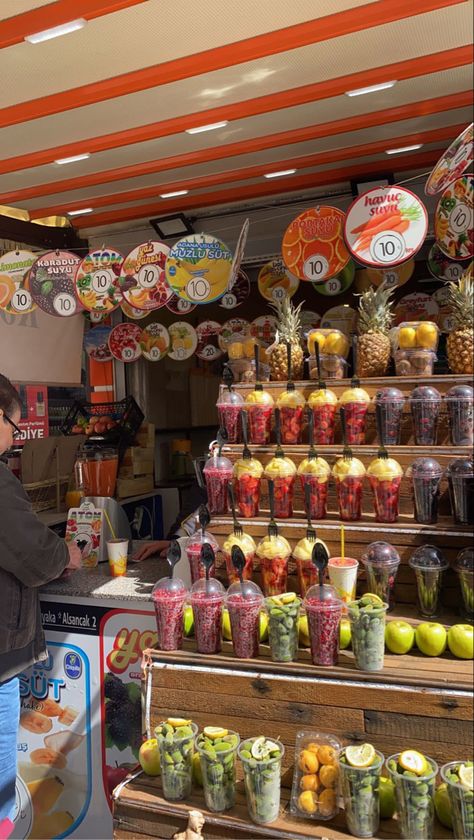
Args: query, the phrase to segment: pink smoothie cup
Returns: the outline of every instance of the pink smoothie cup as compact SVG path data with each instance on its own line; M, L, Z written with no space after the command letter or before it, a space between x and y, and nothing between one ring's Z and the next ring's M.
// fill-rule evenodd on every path
M257 657L259 653L260 621L260 614L265 599L259 587L252 581L245 581L242 583L235 583L230 586L227 593L227 605L230 620L234 653L235 657L245 659Z
M214 654L220 652L222 645L222 611L225 598L225 589L218 579L212 578L208 580L200 579L192 586L189 598L189 603L193 608L195 638L197 651L204 654Z
M355 599L357 578L358 573L359 563L356 559L348 557L335 557L328 560L328 573L330 582L339 598L346 604Z
M178 578L163 578L154 585L152 592L152 599L154 603L158 636L157 645L160 650L177 650L182 648L183 630L183 615L185 603L188 595L188 591L183 581Z

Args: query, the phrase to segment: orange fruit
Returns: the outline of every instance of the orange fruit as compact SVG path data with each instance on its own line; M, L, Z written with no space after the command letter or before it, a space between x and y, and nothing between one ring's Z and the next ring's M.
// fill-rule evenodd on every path
M316 754L307 750L302 750L300 754L299 762L299 766L303 773L308 774L313 774L317 772L319 767L319 763Z
M336 762L336 750L332 746L328 745L321 745L318 750L318 759L321 764L328 765L334 765Z
M300 784L300 788L304 791L317 791L319 782L317 774L306 774L301 777Z
M320 793L319 800L319 811L322 816L329 816L335 811L336 807L336 794L333 789L327 788Z
M286 230L282 242L282 248L288 247L289 248L297 244L300 238L300 234L298 225L292 222Z
M333 788L337 782L338 774L338 770L336 765L322 765L320 771L320 780L322 785L326 788Z
M317 753L320 745L314 742L310 742L310 743L306 745L305 749L315 753L316 755Z
M0 275L0 308L3 308L7 306L16 288L15 284L9 275Z
M301 258L301 246L299 240L295 245L287 247L282 245L282 254L284 261L286 265L290 270L296 267Z
M315 813L318 809L318 805L316 796L314 792L308 790L301 793L298 798L298 805L300 809L306 813L311 814Z
M342 263L341 268L345 266L348 261L350 256L342 238L336 240L334 247L335 254L340 263Z

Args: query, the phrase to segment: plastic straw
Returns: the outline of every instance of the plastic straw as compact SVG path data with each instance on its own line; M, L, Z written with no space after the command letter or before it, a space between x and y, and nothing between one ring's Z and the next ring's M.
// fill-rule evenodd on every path
M345 543L345 534L344 525L341 524L341 559L344 559Z
M103 511L104 515L113 538L115 541L117 538L115 532L108 514L106 509L104 506Z

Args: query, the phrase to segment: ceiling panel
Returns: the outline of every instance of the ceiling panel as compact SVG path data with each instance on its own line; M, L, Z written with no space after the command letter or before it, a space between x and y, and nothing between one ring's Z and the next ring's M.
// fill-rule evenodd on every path
M0 20L4 20L8 18L13 17L38 8L51 2L51 0L1 0L0 7Z

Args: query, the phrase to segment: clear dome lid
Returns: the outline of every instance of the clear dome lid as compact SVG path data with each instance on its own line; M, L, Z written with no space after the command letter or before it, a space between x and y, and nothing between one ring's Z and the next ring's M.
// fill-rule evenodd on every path
M437 389L431 386L419 386L411 392L410 399L410 403L416 401L441 403L442 396Z
M229 472L232 473L233 469L233 464L227 457L220 455L215 451L206 462L204 468L204 472L209 471Z
M407 476L414 478L432 478L436 477L438 478L442 476L444 471L440 464L433 458L428 457L424 457L415 459L407 471Z
M395 387L384 387L386 388L379 389L376 393L374 399L375 404L379 404L390 403L394 402L403 404L405 401L405 397L402 391Z
M472 477L474 474L474 460L469 458L459 458L450 462L447 468L447 474L451 476L462 477Z
M399 564L401 559L397 550L390 544L384 541L375 541L368 545L365 553L361 558L361 562L365 565L369 565L380 568L397 565Z
M276 407L279 408L283 407L286 408L295 408L304 406L306 402L304 395L300 390L292 389L281 392L276 401Z
M459 552L453 564L453 568L458 572L474 572L474 548L468 547Z
M217 407L232 406L243 406L244 402L243 396L240 393L233 390L226 389L221 391L217 403L216 402Z
M152 598L166 598L166 596L173 597L184 595L188 592L186 585L180 578L175 578L165 577L156 582L152 590Z
M474 391L472 387L467 385L458 385L453 387L446 393L445 398L446 401L465 401L472 402L474 395Z
M343 603L342 599L338 596L334 587L327 584L321 585L317 584L310 587L307 592L304 602L307 605L312 606L312 602L317 601L323 601L328 607L339 608Z
M441 550L437 547L433 545L424 545L417 549L409 560L409 564L413 569L439 570L441 571L448 568L449 564Z
M196 581L192 586L190 592L190 601L195 596L199 597L203 593L208 597L216 600L225 598L226 589L218 579L212 577L207 580L203 578Z
M256 550L257 556L269 559L280 557L289 557L291 554L291 547L287 540L281 535L267 534L259 543Z
M331 468L326 460L318 456L319 457L308 458L304 458L300 463L297 471L299 475L321 478L322 479L321 483L327 482L331 473Z
M258 599L263 603L264 597L261 589L254 581L248 580L244 580L242 584L238 581L232 584L227 591L227 600L234 598L240 600L242 597L254 601Z
M211 545L216 552L219 548L219 545L217 541L211 533L206 531L205 531L203 535L201 528L188 538L185 544L186 551L191 547L197 547L198 550L200 550L203 544L207 543Z
M289 477L296 474L297 470L295 464L289 457L276 455L269 461L264 470L264 476L268 479L282 478Z

